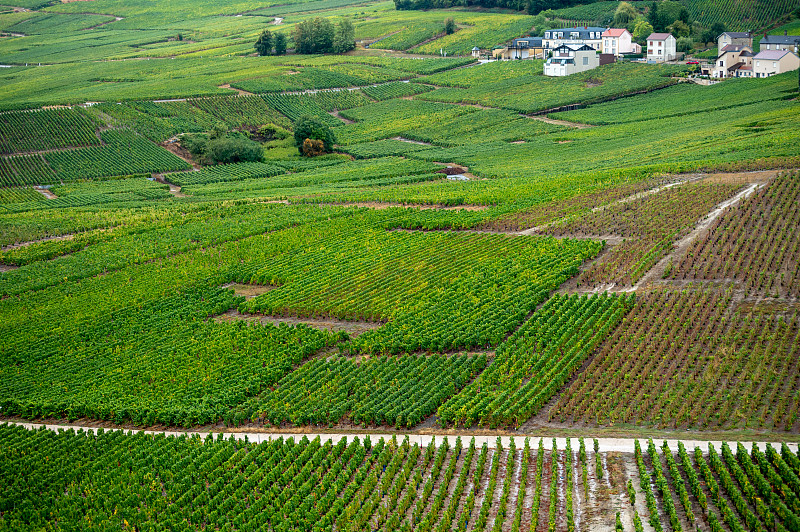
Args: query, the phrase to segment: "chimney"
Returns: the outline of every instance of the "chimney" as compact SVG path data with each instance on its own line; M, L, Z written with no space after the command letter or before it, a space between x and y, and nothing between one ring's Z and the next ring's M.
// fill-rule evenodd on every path
M784 36L788 36L788 30L784 30Z

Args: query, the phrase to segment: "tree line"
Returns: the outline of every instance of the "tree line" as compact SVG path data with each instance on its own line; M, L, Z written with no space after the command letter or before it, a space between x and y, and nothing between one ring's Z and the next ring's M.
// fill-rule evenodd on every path
M335 25L327 18L317 17L312 19L305 20L296 25L291 34L296 53L304 54L343 53L355 49L355 31L351 19L343 18ZM285 33L273 33L265 29L254 45L255 50L260 56L285 54L287 49L287 41Z

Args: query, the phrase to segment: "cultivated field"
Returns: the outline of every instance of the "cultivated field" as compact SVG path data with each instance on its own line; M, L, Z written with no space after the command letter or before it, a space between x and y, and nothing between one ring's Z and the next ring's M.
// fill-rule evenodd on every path
M540 25L613 18L618 1L578 5L535 16L513 9L396 10L392 2L325 0L277 5L273 2L170 2L168 8L139 0L49 3L14 0L0 22L0 197L0 530L437 531L800 531L800 110L796 72L704 86L687 79L687 65L624 61L559 79L542 76L542 60L480 62L469 54L475 45L485 52ZM797 2L691 2L685 5L697 23L766 28L786 21ZM292 54L294 25L315 16L353 22L357 49L342 55ZM309 117L334 138L328 154L301 156L293 134ZM255 56L252 44L264 28L290 38L288 55ZM237 141L257 145L257 158L211 162ZM452 16L456 29L446 35L444 21Z

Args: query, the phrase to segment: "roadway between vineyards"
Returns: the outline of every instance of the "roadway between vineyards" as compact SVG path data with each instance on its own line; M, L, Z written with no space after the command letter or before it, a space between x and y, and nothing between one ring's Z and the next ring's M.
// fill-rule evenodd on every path
M400 442L407 436L412 444L416 443L425 448L434 438L441 443L444 435L426 435L414 433L384 433L349 433L345 434L325 433L238 432L209 432L190 430L145 430L111 429L106 428L105 431L114 430L122 430L126 432L143 432L147 434L171 436L178 437L182 435L192 436L197 435L204 439L210 434L227 439L243 440L247 438L249 442L265 443L280 438L293 438L298 440L304 436L312 440L319 436L322 441L331 440L334 445L343 438L352 439L356 437L362 439L368 436L374 442L381 438L388 440L395 436ZM636 439L631 438L597 438L600 450L604 452L612 452L633 453ZM30 430L36 430L42 427L55 432L61 430L83 430L87 432L97 432L98 427L75 425L44 424L10 421L9 424L18 425ZM667 439L653 438L660 445L662 441L667 441L670 448L677 451L677 444L680 440L689 450L698 447L706 451L709 443L720 449L722 441L687 439ZM474 436L477 448L485 443L491 448L495 448L498 435L477 435L469 433L446 435L451 445L459 435L463 442L469 442ZM538 441L539 436L519 434L521 435L513 436L518 448L525 437ZM509 448L511 436L500 436L501 442L504 448ZM566 438L555 438L559 449L566 448ZM798 450L798 443L786 443L794 453ZM750 451L752 442L740 442ZM552 437L543 437L549 447ZM767 442L756 442L762 450ZM729 440L728 444L734 444L739 440ZM647 438L639 438L640 442L645 443ZM575 437L571 441L575 441L579 438Z

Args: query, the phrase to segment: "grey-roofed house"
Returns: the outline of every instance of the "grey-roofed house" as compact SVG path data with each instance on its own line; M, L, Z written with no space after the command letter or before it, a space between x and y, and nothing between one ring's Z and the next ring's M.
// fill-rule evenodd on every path
M750 47L752 51L752 34L749 32L724 32L717 37L718 50L722 50L725 46L732 45L738 45Z
M574 27L551 29L544 32L543 42L545 50L552 50L562 45L576 46L585 45L589 46L596 50L600 50L602 45L602 34L608 29L601 27L578 26Z
M792 36L784 34L786 35L765 35L760 41L760 50L772 51L773 50L783 50L792 52L796 54L800 53L800 36L796 35Z

